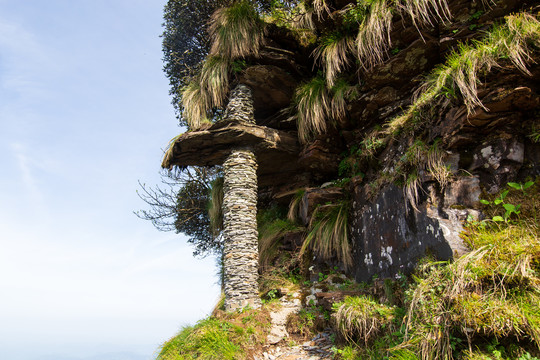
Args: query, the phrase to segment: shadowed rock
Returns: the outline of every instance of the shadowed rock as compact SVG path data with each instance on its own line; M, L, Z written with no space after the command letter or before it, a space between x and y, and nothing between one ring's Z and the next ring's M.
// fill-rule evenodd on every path
M250 147L256 154L259 166L258 174L260 185L271 184L289 181L287 175L298 170L297 158L300 148L296 137L288 133L270 128L236 121L221 121L204 130L189 132L182 135L176 140L170 153L163 161L162 167L169 168L176 165L181 167L190 166L205 166L222 165L232 148L239 147Z

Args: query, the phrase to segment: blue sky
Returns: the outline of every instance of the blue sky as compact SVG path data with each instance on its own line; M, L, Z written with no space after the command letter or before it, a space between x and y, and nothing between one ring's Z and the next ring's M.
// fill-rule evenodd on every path
M216 284L214 259L193 259L191 249L180 235L159 232L149 223L135 217L132 212L146 206L136 195L138 179L150 185L159 182L158 172L163 149L171 138L180 132L168 95L168 82L162 71L160 39L163 7L166 1L112 0L0 0L0 358L14 360L55 359L109 359L98 354L106 352L133 352L133 359L149 359L160 343L173 335L184 324L194 322L210 311L220 293Z

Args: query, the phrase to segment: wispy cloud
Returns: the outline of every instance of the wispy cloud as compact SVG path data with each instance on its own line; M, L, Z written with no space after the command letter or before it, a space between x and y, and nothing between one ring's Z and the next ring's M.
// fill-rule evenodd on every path
M20 177L30 197L40 202L43 200L43 197L35 177L34 178L32 167L32 162L28 156L26 147L20 143L14 143L11 147L19 169L20 173Z

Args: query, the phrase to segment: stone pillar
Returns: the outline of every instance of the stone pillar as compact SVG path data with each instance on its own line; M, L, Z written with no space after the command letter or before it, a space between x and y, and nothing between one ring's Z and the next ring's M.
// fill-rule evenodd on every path
M234 149L224 163L224 198L223 205L224 227L224 263L225 307L228 312L249 305L254 308L261 306L258 291L258 237L256 217L257 193L257 177L256 173L257 165L255 157L252 151L248 149Z
M223 207L224 265L225 309L231 311L249 306L256 308L260 307L261 303L258 291L258 237L256 216L257 210L257 160L251 148L240 147L233 149L223 165L224 177L224 194ZM231 97L224 115L224 121L240 121L250 123L254 123L252 95L250 88L240 84L231 93Z

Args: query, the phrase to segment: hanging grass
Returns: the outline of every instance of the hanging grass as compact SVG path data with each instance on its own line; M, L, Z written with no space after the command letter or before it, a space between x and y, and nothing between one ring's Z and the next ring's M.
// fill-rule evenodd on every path
M384 60L387 51L391 44L390 37L392 15L390 3L386 0L373 0L370 5L366 15L362 16L359 24L359 28L356 40L356 53L361 65L363 69L368 70Z
M319 19L320 20L323 16L325 13L331 16L331 12L326 0L313 0L313 8Z
M179 134L171 139L169 142L165 151L164 157L162 161L161 167L165 169L170 169L171 167L171 163L173 155L174 145L176 142L183 134Z
M421 25L430 24L428 25L433 25L432 19L435 18L443 22L449 21L451 17L451 14L446 0L407 0L403 1L397 1L398 9L408 14L417 28Z
M326 260L330 260L334 257L348 268L352 265L352 259L348 233L349 229L348 219L349 215L349 204L345 200L340 203L320 206L313 212L310 223L308 227L308 234L305 239L301 249L301 254L305 253L306 249L311 249L315 254Z
M224 105L223 103L229 91L229 74L232 69L231 61L224 57L218 56L210 56L205 61L201 70L200 81L201 86L206 95L205 95L209 100L210 107L220 107Z
M298 87L295 93L295 100L297 112L296 116L299 140L305 143L315 134L321 134L326 132L327 128L327 117L330 111L331 101L329 92L326 86L325 81L321 76L317 76L310 81Z
M208 116L211 109L223 106L226 97L229 91L229 74L232 68L232 64L228 59L218 56L209 56L205 61L200 72L199 76L187 85L182 94L182 106L183 110L182 115L185 119L188 125L190 130L197 130L205 123L209 122Z
M468 44L460 44L457 49L449 55L445 64L436 68L429 77L427 81L420 89L412 104L404 114L392 120L387 126L387 133L392 134L402 128L414 117L431 107L442 96L454 97L460 95L470 115L477 106L489 111L478 98L477 89L481 76L487 73L494 67L500 67L509 62L522 72L530 76L527 66L532 60L532 51L540 46L540 22L533 16L527 13L521 13L505 17L505 23L495 26L481 41L473 41Z
M350 55L354 47L354 37L344 31L335 31L321 38L321 44L314 50L313 54L315 62L321 62L324 67L324 71L327 83L329 87L334 86L336 77L351 63Z
M201 124L208 120L208 114L210 106L210 100L207 93L203 89L199 80L195 79L187 85L183 91L181 100L182 104L182 116L188 125L189 129L196 129L200 128Z
M346 111L346 100L354 96L354 92L355 88L342 79L337 79L334 86L329 89L324 78L320 74L308 82L301 85L296 89L295 96L293 101L296 113L291 119L296 119L298 131L298 136L301 142L306 143L314 136L322 134L326 132L329 125L333 124L338 119L345 117Z
M289 205L289 209L287 214L287 218L290 222L294 222L293 223L297 221L299 217L300 205L304 196L305 192L305 189L298 189L292 198Z
M263 40L264 32L264 24L253 4L249 1L242 0L229 7L217 9L211 17L209 29L210 36L212 40L210 55L217 55L231 60L248 56L253 55L257 56Z

